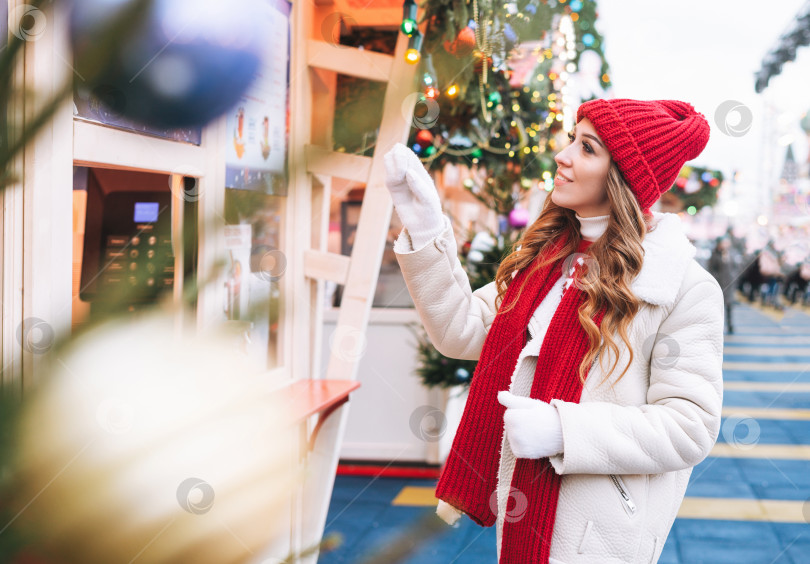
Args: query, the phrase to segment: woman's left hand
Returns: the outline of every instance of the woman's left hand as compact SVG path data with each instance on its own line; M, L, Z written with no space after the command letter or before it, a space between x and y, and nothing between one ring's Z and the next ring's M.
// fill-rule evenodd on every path
M548 403L528 397L514 395L507 391L500 391L498 395L498 401L507 408L504 417L505 429L512 452L519 458L528 458L535 459L554 455L563 452L563 440L561 422L556 408Z

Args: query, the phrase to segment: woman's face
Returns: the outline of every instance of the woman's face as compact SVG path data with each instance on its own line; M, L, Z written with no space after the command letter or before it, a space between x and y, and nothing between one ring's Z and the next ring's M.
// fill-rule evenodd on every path
M583 118L569 135L571 143L554 156L558 167L551 196L552 201L559 206L574 210L580 217L591 217L609 214L610 206L607 193L607 178L611 160L610 155L589 119Z

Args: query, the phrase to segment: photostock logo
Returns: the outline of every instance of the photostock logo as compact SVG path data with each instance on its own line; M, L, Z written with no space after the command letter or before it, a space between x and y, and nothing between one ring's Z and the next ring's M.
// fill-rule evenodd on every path
M55 334L51 326L42 319L34 317L24 319L18 327L16 333L18 341L22 346L25 351L35 354L42 354L48 351L51 347L53 343Z
M34 6L24 4L11 9L9 13L9 25L11 33L21 40L26 41L35 41L43 35L45 31L47 20L45 14L40 10Z
M585 272L592 272L597 280L599 276L599 264L594 256L584 253L573 253L564 260L562 266L562 273L569 277L570 281L566 281L566 290L569 284L580 290L585 291L591 284L585 280ZM576 272L576 276L572 277Z
M347 14L339 12L333 12L324 18L321 28L321 34L324 41L338 48L346 48L350 46L340 44L341 31L344 25L349 29L358 25L356 20Z
M283 276L286 271L287 262L286 255L279 249L264 246L260 248L258 253L255 253L251 259L252 263L252 269L262 279L269 282L276 282Z
M205 514L210 510L214 502L214 491L211 485L204 481L198 478L189 478L180 483L177 490L177 498L178 502L183 509L188 512L197 515Z
M182 181L176 184L173 181L173 176L169 175L168 183L174 197L190 203L197 202L200 198L202 194L199 177L203 176L203 172L197 168L191 165L182 165L172 170L172 175L179 175L183 176Z
M368 345L365 332L347 325L338 325L333 333L330 337L330 350L335 353L337 357L346 362L353 362L362 358L365 354Z
M722 426L721 432L725 442L736 448L743 450L747 450L752 448L758 443L760 435L760 425L754 418L746 416L733 416L726 419ZM737 437L737 430L742 427L746 428L746 434L741 438Z
M406 121L410 120L413 127L420 129L429 129L437 123L439 116L440 110L438 102L434 99L426 96L420 92L414 92L405 97L402 106L402 114ZM412 118L408 117L412 115Z
M647 337L642 346L642 351L645 357L651 357L651 367L663 370L674 368L677 364L680 357L680 346L677 340L665 333L657 333ZM667 354L653 354L656 345L665 347Z
M802 510L803 516L806 523L810 525L810 498L809 498L803 503Z
M96 418L103 430L111 434L119 435L131 431L134 425L135 417L135 410L131 405L117 398L107 398L100 403L96 413Z
M719 105L715 112L715 122L720 131L725 134L734 137L740 137L746 134L750 130L753 120L753 115L750 109L741 102L734 100L726 100ZM733 113L737 114L738 118L732 122L728 117Z
M528 508L528 501L526 496L523 492L516 488L510 486L510 491L506 503L506 510L504 514L504 521L511 523L519 521L525 516ZM497 489L491 494L489 502L490 509L496 516L498 513L498 504ZM509 507L512 500L515 500L511 508Z
M445 414L440 410L435 407L427 405L423 405L414 410L410 417L409 423L412 433L419 439L426 442L436 442L443 436L447 428L447 420Z

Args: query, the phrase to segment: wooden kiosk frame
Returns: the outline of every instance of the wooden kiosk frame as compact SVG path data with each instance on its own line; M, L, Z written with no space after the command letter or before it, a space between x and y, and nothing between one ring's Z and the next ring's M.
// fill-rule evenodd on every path
M322 36L323 23L337 11L330 0L295 0L292 4L291 29L289 168L291 172L281 246L289 261L282 282L282 344L279 366L268 369L268 374L299 407L301 426L299 449L308 480L291 498L290 532L272 550L274 556L298 555L319 543L323 532L347 416L346 402L351 391L358 387L357 372L393 206L385 185L383 156L396 142L405 142L410 131L413 108L405 102L414 89L415 67L403 60L408 38L401 34L393 56L337 45ZM75 165L169 174L175 198L172 215L175 251L182 248L183 177L197 177L199 218L224 217L225 151L227 136L224 117L205 128L199 146L137 134L73 116L73 104L67 101L14 165L20 181L2 193L2 333L3 389L19 395L36 383L45 353L28 350L15 335L25 319L43 319L58 336L70 334L72 303L72 170ZM336 76L341 73L389 83L374 157L350 155L330 151ZM61 2L48 6L46 32L25 46L24 63L16 72L15 82L47 99L73 71L67 36L67 15ZM367 184L354 246L350 257L327 252L330 177L342 177ZM331 345L327 374L320 374L322 342L324 281L345 285L335 339ZM199 226L197 273L202 279L211 276L225 248L221 231L202 221ZM224 297L221 283L204 286L197 300L196 328L206 328L220 321ZM39 98L19 96L8 110L20 128L37 113ZM181 300L183 265L175 269L174 299ZM315 563L318 554L313 552L294 561ZM9 0L10 8L23 5L23 0ZM183 252L173 253L182 261Z

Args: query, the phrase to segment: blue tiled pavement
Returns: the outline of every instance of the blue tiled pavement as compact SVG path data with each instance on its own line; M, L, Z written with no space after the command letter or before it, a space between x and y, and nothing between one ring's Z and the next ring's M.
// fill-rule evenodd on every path
M810 564L810 501L810 460L711 456L694 468L686 493L689 498L726 498L738 500L785 501L802 504L805 522L677 518L674 524L658 564ZM434 507L395 506L390 503L405 486L435 487L435 480L422 480L337 476L327 520L326 534L339 533L344 540L335 551L320 554L319 564L360 563L366 555L385 547L410 524L424 515L433 513ZM746 363L797 363L797 371L724 370L726 382L785 382L810 383L810 315L805 311L787 308L783 320L775 320L773 313L743 303L734 306L735 336L728 337L723 362ZM411 539L415 552L404 562L408 564L495 564L495 527L483 528L463 517L456 528L448 528L432 539ZM810 445L810 419L754 418L752 430L743 425L728 425L729 418L723 417L724 426L717 442L721 444L744 440L748 432L756 445ZM810 410L810 393L751 390L724 390L724 407ZM743 355L748 347L769 350L772 354ZM773 341L784 336L797 340L794 344ZM778 355L779 348L793 349L789 355ZM799 348L807 348L808 354L795 354Z

